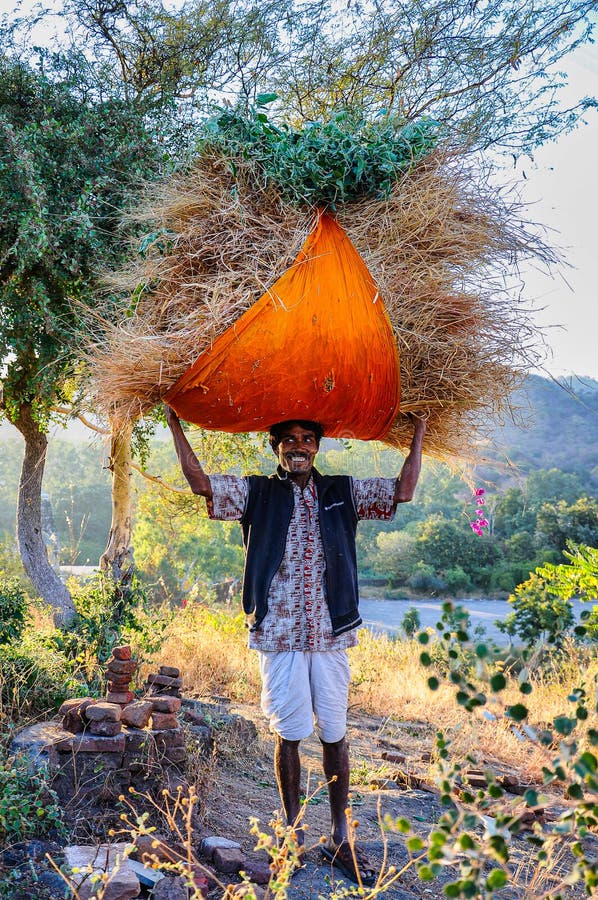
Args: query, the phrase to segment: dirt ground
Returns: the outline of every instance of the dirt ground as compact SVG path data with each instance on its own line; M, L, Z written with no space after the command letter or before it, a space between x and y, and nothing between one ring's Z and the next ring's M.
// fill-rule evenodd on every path
M386 871L390 865L400 869L410 862L404 836L383 827L384 818L408 817L416 834L426 836L443 811L438 797L426 791L400 788L392 778L398 767L382 759L383 750L399 750L396 728L383 719L361 714L349 716L348 736L351 761L351 805L354 819L358 820L357 837L377 871ZM268 733L258 707L237 705L229 710L254 722L258 730L258 740L250 747L232 744L219 753L216 745L216 767L213 774L202 830L238 841L249 858L266 860L265 853L254 853L255 839L249 832L250 818L257 817L261 831L269 831L269 822L280 813L280 802L273 772L273 737ZM301 744L303 791L308 800L304 821L307 829L305 866L293 876L289 898L301 900L357 895L342 890L356 887L322 859L318 843L330 832L329 810L318 741L314 736ZM543 896L549 883L532 885L526 862L526 845L523 839L514 838L511 846L514 880L496 895L505 900L531 900ZM443 897L443 883L454 879L456 872L448 870L444 876L432 882L422 882L412 865L383 894L391 900ZM402 723L412 730L421 730L421 748L424 759L433 747L434 731L424 723ZM586 896L584 891L575 887L562 896L573 898ZM420 760L407 761L400 769L415 771ZM571 861L564 857L560 863L566 867ZM380 896L366 889L366 896Z

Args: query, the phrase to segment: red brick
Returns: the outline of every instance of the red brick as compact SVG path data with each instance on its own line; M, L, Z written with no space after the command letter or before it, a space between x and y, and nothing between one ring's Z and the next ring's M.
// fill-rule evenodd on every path
M85 711L85 716L88 720L101 721L113 721L118 722L121 718L122 712L119 706L112 702L106 701L102 701L88 707Z
M107 673L126 674L133 675L137 669L137 663L134 659L126 660L111 659L107 666Z
M225 848L219 847L215 849L212 859L215 866L220 872L227 874L237 873L245 866L245 858L243 852L239 850L231 848Z
M88 728L88 733L101 736L110 737L120 734L122 730L122 726L120 721L102 720L104 721L90 721Z
M73 735L67 739L58 741L55 745L56 749L60 752L93 753L120 753L124 752L125 744L125 738L123 732L113 737L106 737L91 735L87 733L80 735Z
M122 720L126 725L138 728L144 728L148 725L152 711L152 703L148 701L135 701L128 704L122 711Z
M159 674L162 675L173 678L178 678L180 675L180 669L172 666L163 665L159 667Z
M183 747L175 747L165 750L165 758L170 762L175 763L179 763L183 762L186 758L186 749Z
M107 678L109 684L120 685L124 685L128 686L131 681L133 676L130 674L117 674L111 671L107 671Z
M148 675L147 683L151 685L155 685L167 687L182 688L182 679L179 677L172 677L165 675L152 673Z
M130 660L132 655L131 652L131 647L128 645L121 645L123 646L113 647L112 654L115 659L121 661L126 660Z
M114 704L118 704L122 706L127 705L135 699L135 695L130 691L125 692L108 692L106 700L110 703Z
M182 700L179 698L165 694L150 698L154 711L161 713L175 713L181 709Z
M152 712L152 728L156 730L173 729L177 729L179 725L176 715L168 713Z

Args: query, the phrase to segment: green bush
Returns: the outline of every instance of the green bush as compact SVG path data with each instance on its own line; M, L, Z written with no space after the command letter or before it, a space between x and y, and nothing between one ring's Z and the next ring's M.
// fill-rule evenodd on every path
M72 673L72 667L63 654L44 645L43 636L25 632L20 643L0 646L0 700L4 716L16 720L22 717L40 716L55 711L66 698L75 695L81 690L81 686Z
M6 578L0 578L0 645L19 637L22 632L28 617L28 598L16 577Z
M414 607L410 607L405 613L401 622L401 627L404 633L408 638L412 638L421 626L420 616L418 610Z
M48 834L66 834L60 802L41 771L33 773L29 770L27 757L14 756L0 760L0 842L12 843L31 837L41 837Z
M469 575L463 569L460 565L457 565L445 571L443 575L448 591L451 595L457 595L470 590L472 586L472 581Z

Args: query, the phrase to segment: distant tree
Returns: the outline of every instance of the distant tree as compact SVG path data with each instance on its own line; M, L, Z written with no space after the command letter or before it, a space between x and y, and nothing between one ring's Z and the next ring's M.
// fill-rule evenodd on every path
M562 501L568 504L572 504L581 497L584 493L579 476L574 473L564 472L556 468L549 469L538 469L530 472L526 485L526 499L531 509L537 510L545 503L554 503Z
M563 501L553 504L545 503L538 512L537 521L537 534L539 542L544 546L551 547L563 552L569 542L594 546L598 545L598 499L583 497L570 505Z
M497 537L509 538L516 533L535 531L535 515L527 505L523 491L518 487L509 487L504 493L496 499L493 515L494 523L494 532Z
M410 607L405 613L401 621L401 627L404 633L407 638L412 638L421 626L421 619L418 610L414 607Z
M554 592L544 578L536 571L524 582L518 586L509 598L509 602L513 605L513 611L504 621L500 620L496 622L498 629L511 635L518 635L527 646L540 645L547 642L559 646L575 622L570 603Z

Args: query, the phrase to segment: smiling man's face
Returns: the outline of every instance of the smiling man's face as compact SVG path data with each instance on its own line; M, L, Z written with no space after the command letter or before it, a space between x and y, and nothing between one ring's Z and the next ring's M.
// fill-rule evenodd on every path
M282 434L277 450L278 461L282 469L289 473L290 477L307 480L311 471L315 457L318 451L318 442L315 432L304 428L297 424L291 424Z

